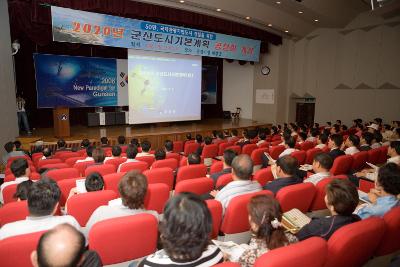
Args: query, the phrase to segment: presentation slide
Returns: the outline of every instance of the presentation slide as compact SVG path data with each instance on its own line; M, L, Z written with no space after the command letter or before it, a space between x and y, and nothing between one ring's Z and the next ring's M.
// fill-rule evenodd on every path
M135 124L176 121L201 120L201 78L202 68L201 57L197 56L174 54L131 49L128 53L129 101L129 124Z

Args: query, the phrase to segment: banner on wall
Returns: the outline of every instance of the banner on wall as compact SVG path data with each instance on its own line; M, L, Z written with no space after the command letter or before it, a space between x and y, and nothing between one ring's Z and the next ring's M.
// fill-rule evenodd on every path
M140 20L82 11L53 6L51 7L52 19L52 26L53 40L62 42L79 43L135 49L203 56L223 58L259 62L260 43L262 41L228 35L163 24L154 23Z
M59 106L72 107L93 107L116 106L128 106L128 93L127 60L103 58L66 56L42 54L34 54L35 73L36 77L37 103L37 108L51 108Z

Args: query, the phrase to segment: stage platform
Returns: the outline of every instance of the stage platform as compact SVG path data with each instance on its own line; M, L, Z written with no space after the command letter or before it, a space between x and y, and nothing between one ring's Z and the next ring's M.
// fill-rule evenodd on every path
M152 144L153 150L163 146L164 141L168 139L173 141L180 140L185 140L187 133L191 133L193 137L198 133L204 136L211 135L213 130L229 130L233 129L242 130L246 128L265 127L271 127L271 123L264 122L247 119L207 119L194 122L177 122L143 125L131 125L109 126L90 127L84 126L71 126L71 137L64 138L71 147L77 145L82 139L87 138L93 142L97 143L101 137L105 136L109 139L111 144L115 144L118 136L122 135L126 137L128 142L132 138L137 138L140 140L149 140ZM30 149L33 144L37 141L43 141L46 145L53 146L58 139L54 135L53 128L43 128L39 129L35 129L32 136L21 136L17 138L23 145L24 149Z

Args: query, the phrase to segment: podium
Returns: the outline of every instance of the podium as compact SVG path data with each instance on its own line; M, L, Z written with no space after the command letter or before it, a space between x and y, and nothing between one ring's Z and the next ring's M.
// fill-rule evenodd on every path
M70 123L69 112L69 108L65 107L57 107L53 109L53 111L54 133L55 137L69 137L70 135Z

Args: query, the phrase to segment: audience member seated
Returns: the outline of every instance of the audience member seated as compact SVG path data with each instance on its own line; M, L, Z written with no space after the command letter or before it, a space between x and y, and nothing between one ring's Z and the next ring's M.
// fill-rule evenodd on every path
M253 163L250 157L246 154L242 154L235 157L232 162L232 177L233 181L229 183L223 188L220 190L214 190L209 194L221 203L224 209L226 209L231 199L237 196L249 193L261 191L262 189L259 183L255 181L250 180L253 170Z
M138 150L136 146L134 145L129 145L126 151L127 160L123 163L120 164L118 168L117 172L120 172L121 167L125 164L128 163L133 162L137 162L139 161L135 159L138 153Z
M112 146L112 155L111 157L107 157L104 159L104 163L106 163L108 160L113 159L120 158L121 156L122 150L120 146L116 145L114 146Z
M316 142L317 140L318 135L320 134L319 129L313 128L312 130L311 128L310 134L307 138L306 141L311 142Z
M22 151L17 151L15 150L15 146L13 142L7 142L4 146L4 148L6 152L6 154L2 157L2 161L3 165L6 165L9 158L19 156L25 156L25 153Z
M18 185L16 191L16 192L13 197L18 201L22 201L27 200L28 196L28 193L33 183L31 180L28 180L23 182L19 184Z
M284 140L285 150L278 156L279 158L285 156L285 155L289 155L295 151L297 151L297 149L295 149L296 142L293 136L289 136L285 131L284 133ZM273 162L270 162L268 157L263 153L261 156L262 164L262 168L264 168L268 166L273 164Z
M60 224L43 234L39 240L36 250L31 253L31 262L34 267L62 266L97 267L103 266L102 265L101 259L95 251L85 250L85 239L84 235L69 224Z
M105 148L106 147L110 147L108 138L106 137L101 137L100 139L101 147Z
M376 133L374 132L379 130L379 125L378 125L374 123L373 123L367 126L368 133L369 132L373 134Z
M378 175L377 179L375 183L375 188L370 191L368 197L372 204L365 204L360 208L358 209L357 214L363 219L373 216L382 216L392 208L399 205L399 201L397 197L400 193L400 167L394 163L388 163L380 168L379 167Z
M319 135L317 141L317 146L316 144L315 148L318 148L322 150L323 149L326 147L328 140L328 135L324 133L323 133Z
M118 185L118 190L120 194L121 198L110 201L107 206L101 206L96 209L91 216L88 221L85 228L85 232L88 234L90 230L93 226L97 222L112 218L138 214L143 213L148 213L154 215L158 220L158 215L157 211L147 210L144 207L144 203L145 197L147 190L148 185L146 176L137 171L130 171L125 174L121 179Z
M164 147L166 154L171 153L173 153L174 146L172 141L170 140L166 140L164 144Z
M391 162L396 164L400 166L400 140L396 140L398 141L392 141L389 146L387 155L388 153L389 158L387 161L387 162Z
M211 145L213 141L211 137L207 136L205 137L204 138L204 145ZM197 149L196 153L200 156L201 156L203 150L203 146L201 146Z
M105 158L105 154L103 149L101 148L95 148L92 153L92 156L95 164L100 165L104 163Z
M258 137L259 137L259 141L255 144L258 146L259 146L266 142L266 140L265 140L267 136L265 132L264 131L260 131Z
M382 146L382 142L383 138L381 133L379 131L375 131L373 135L374 136L372 142L371 147L372 149L379 148Z
M166 153L164 149L157 149L155 152L155 160L162 160L166 159Z
M282 215L279 202L272 197L267 195L259 195L251 198L250 202L248 206L249 220L252 236L249 243L249 248L245 250L239 258L239 262L241 266L249 267L253 266L257 258L271 250L288 245L288 244L298 242L297 238L289 232L285 233L285 229L281 225Z
M40 159L40 160L51 159L52 157L52 152L51 148L47 147L43 149L43 155Z
M195 138L195 142L199 144L202 144L203 142L203 138L201 134L196 134Z
M356 126L356 131L355 135L359 137L360 139L362 135L362 134L364 131L364 125L363 127L362 123L357 123Z
M64 223L69 223L77 229L80 230L79 224L74 217L68 215L64 216L54 216L58 208L58 202L60 198L60 189L55 181L47 178L43 178L37 182L33 183L28 193L28 204L29 216L24 220L14 222L4 225L0 230L0 240L8 237L51 229L57 225Z
M346 146L346 148L344 151L346 155L352 155L356 153L360 152L357 147L359 146L360 140L358 136L354 135L350 135L347 139L343 145L342 143L342 151Z
M296 236L299 240L303 240L315 236L323 238L327 240L331 237L333 233L341 227L351 223L359 221L361 218L353 213L359 201L357 189L350 181L343 179L335 179L327 185L326 190L325 202L331 216L319 218L312 218L311 222L300 229Z
M271 166L273 174L276 179L266 184L263 188L272 191L275 195L282 188L291 185L301 183L304 181L296 175L298 168L298 163L297 159L289 155L287 155L279 158L278 159L275 164Z
M329 172L333 164L333 162L332 158L329 154L325 153L319 153L314 156L312 167L313 165L313 168L314 174L305 179L304 182L310 182L314 184L315 185L320 181L330 176Z
M85 139L82 140L81 145L79 150L84 150L82 149L86 150L89 146L91 146L90 140L85 138Z
M333 134L329 137L328 146L330 149L329 155L332 157L333 161L334 161L338 156L345 155L344 151L343 151L339 148L341 147L343 142L343 138L342 135L338 134Z
M140 267L149 266L147 267L174 266L188 267L191 266L211 266L223 262L223 254L217 246L210 243L209 236L212 229L212 220L210 212L205 202L195 195L191 193L182 193L171 198L167 203L164 209L164 215L163 219L160 223L160 239L163 249L143 259L138 265ZM136 263L129 265L136 266Z
M137 147L137 148L140 147L140 144L137 138L132 138L130 144Z
M247 144L250 144L251 142L249 135L249 133L247 129L245 129L242 134L243 136L243 138L238 141L237 144L238 145L242 147Z
M190 165L200 164L201 162L201 158L199 154L195 153L192 153L188 155L187 160L187 164Z
M384 142L390 141L391 140L394 133L392 130L390 125L388 124L384 124L383 128L382 128L381 132L383 139Z
M234 142L238 140L239 140L238 133L237 129L232 129L231 132L231 137L228 137L227 141L230 142Z
M330 128L330 133L331 135L336 134L340 134L340 126L336 124L334 125Z
M370 132L364 132L361 134L360 141L360 145L359 150L362 151L367 151L371 150L371 147L372 141L374 137Z
M237 156L236 152L232 150L228 149L224 151L223 156L221 160L223 163L223 170L219 172L215 173L210 176L214 181L214 186L219 177L225 174L227 174L232 172L232 167L231 167L233 159Z
M217 144L218 146L218 144L223 142L225 141L224 137L225 138L223 133L222 131L218 131L216 134L216 138L212 140L213 145L214 144Z
M86 152L87 156L86 158L81 160L77 160L76 163L90 161L94 161L93 157L92 156L93 150L94 150L93 146L89 146L86 148Z
M25 150L22 148L22 144L21 141L17 140L13 142L13 143L15 147L15 151L22 151L25 155L29 155L29 152Z
M141 143L142 152L138 153L137 156L137 157L148 156L154 156L153 154L149 153L151 149L151 143L148 141L146 140Z
M70 151L70 149L66 147L66 143L65 140L61 139L60 138L57 142L57 148L56 152L61 151Z
M126 145L126 140L125 136L121 136L123 135L119 136L118 135L117 141L119 146L123 146Z
M0 202L3 203L3 190L8 186L14 184L18 184L23 182L29 180L30 173L30 169L27 160L24 158L17 158L11 163L10 168L12 173L15 177L15 180L13 181L4 182L0 187Z
M301 144L305 142L307 138L307 134L304 132L300 132L299 134L298 132L297 143L300 144Z

